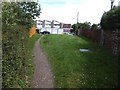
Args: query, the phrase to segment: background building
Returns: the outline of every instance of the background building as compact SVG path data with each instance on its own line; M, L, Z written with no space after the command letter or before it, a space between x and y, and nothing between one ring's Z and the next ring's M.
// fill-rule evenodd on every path
M36 29L38 33L45 31L49 31L51 35L52 34L57 34L70 33L70 29L72 29L71 26L71 24L65 24L55 20L50 21L48 20L40 20L39 18L35 20L36 22Z

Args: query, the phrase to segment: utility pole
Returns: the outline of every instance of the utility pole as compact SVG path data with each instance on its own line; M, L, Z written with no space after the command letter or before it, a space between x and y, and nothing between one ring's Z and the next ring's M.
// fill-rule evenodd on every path
M77 12L77 23L78 25L79 17L79 12Z
M77 12L77 18L72 18L75 19L76 22L75 27L75 35L77 35L78 24L79 18L79 12Z
M75 34L76 32L76 35L78 35L78 31L77 33L78 28L78 24L79 18L79 12L77 12L77 21L76 30Z

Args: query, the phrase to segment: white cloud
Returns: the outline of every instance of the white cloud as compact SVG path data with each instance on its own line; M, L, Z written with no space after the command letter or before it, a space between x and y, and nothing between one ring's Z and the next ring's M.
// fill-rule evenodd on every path
M79 22L83 22L87 21L93 23L99 23L103 13L105 12L103 11L108 11L110 8L110 0L61 0L62 2L65 1L65 4L61 6L50 6L50 5L48 6L44 4L41 4L42 11L41 16L40 16L42 20L46 19L51 20L56 20L60 21L64 23L72 23L70 24L76 23L76 20L72 18L76 18L77 20L77 12L79 12ZM118 5L118 1L120 0L115 0L115 1L114 5ZM51 0L53 1L55 0Z

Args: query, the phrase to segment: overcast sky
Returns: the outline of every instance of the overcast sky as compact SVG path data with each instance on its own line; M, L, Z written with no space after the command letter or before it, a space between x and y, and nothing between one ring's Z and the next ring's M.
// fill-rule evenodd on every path
M39 0L39 4L41 5L41 10L42 8L41 12L42 12L40 16L41 20L55 20L65 23L70 23L72 24L77 22L77 12L79 12L79 22L83 23L83 22L87 21L93 23L91 24L96 23L96 24L100 23L100 20L104 12L105 11L106 11L110 10L111 4L110 5L110 0ZM120 0L116 0L115 0L114 5L116 5L117 6L119 1L120 1Z

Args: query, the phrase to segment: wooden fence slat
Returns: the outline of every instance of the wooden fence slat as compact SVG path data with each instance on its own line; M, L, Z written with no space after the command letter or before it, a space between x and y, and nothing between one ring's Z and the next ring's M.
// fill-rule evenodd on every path
M79 30L79 34L77 35L81 35L84 36L88 38L94 42L96 42L100 44L101 44L109 49L113 52L113 54L117 55L120 54L120 30L114 30L116 31L110 30Z

